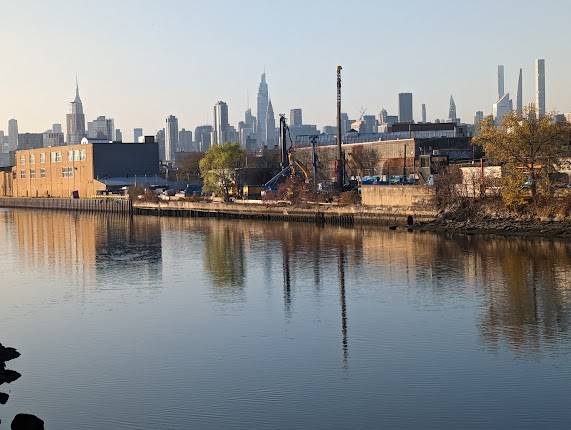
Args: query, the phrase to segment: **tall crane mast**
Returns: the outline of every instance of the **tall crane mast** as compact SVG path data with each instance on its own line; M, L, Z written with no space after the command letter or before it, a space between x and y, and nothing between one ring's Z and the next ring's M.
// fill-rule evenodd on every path
M342 88L341 74L342 66L338 65L337 68L337 167L337 186L339 191L343 191L344 179L344 160L342 146L342 131L341 108L341 86Z

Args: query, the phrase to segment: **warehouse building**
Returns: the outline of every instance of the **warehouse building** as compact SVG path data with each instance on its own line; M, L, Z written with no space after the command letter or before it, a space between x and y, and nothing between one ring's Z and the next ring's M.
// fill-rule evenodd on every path
M42 148L15 151L15 165L10 172L0 172L5 176L11 174L11 180L5 177L1 182L11 186L0 187L0 193L9 194L15 197L77 197L85 198L105 194L120 187L150 182L159 175L159 161L158 146L153 139L147 139L146 143L136 144L130 143L90 144L85 138L83 144L62 147Z

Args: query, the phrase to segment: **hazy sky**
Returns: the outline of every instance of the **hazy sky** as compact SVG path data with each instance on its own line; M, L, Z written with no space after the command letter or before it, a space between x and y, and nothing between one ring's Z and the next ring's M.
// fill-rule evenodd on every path
M0 0L0 129L7 130L8 118L17 117L21 131L41 132L55 122L64 124L74 92L74 79L77 72L87 121L104 114L115 119L115 126L122 129L125 141L132 139L132 127L143 127L147 135L163 127L167 114L177 115L181 129L212 122L212 106L220 98L229 104L231 124L241 121L248 99L254 109L260 73L266 68L275 114L302 106L305 123L328 125L335 123L335 66L344 65L344 111L357 118L361 107L376 115L382 106L396 114L398 92L413 91L415 118L420 119L420 103L426 103L429 119L447 117L450 94L454 95L459 115L469 122L477 109L489 114L497 93L496 64L506 64L506 90L515 96L518 68L524 69L524 103L532 101L534 58L546 58L548 110L571 111L571 10L568 0L455 0L390 0L288 0L283 2L255 0L182 1L166 0L104 0L92 1L72 0Z

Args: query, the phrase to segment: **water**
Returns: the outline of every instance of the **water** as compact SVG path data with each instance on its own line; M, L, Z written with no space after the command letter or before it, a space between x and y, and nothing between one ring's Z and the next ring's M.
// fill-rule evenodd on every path
M557 241L477 238L448 238L436 235L335 228L299 224L240 222L199 219L128 218L57 212L0 210L0 342L18 348L23 356L7 365L24 376L1 390L12 396L0 410L1 430L17 412L32 412L45 419L48 429L342 429L413 428L568 428L571 417L571 340L569 331L571 310L571 244Z

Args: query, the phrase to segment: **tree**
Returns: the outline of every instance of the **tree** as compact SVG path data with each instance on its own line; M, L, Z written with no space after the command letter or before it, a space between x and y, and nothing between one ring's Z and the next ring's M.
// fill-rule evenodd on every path
M181 174L188 176L192 176L196 177L200 174L199 163L200 159L202 158L204 154L200 152L191 152L184 154L179 164L179 170Z
M474 139L474 143L482 145L488 159L503 166L503 184L502 197L508 206L519 206L525 202L525 196L531 194L533 202L537 205L541 199L549 197L552 193L551 176L557 169L565 146L569 144L569 124L555 122L552 113L539 118L533 107L525 108L523 113L512 112L505 116L501 126L496 126L490 116L482 121L479 135Z
M228 201L230 196L230 189L236 178L236 169L243 165L245 154L238 143L226 143L219 145L215 145L210 148L199 162L200 172L203 182L203 190L206 192L212 192L224 198L224 201Z

